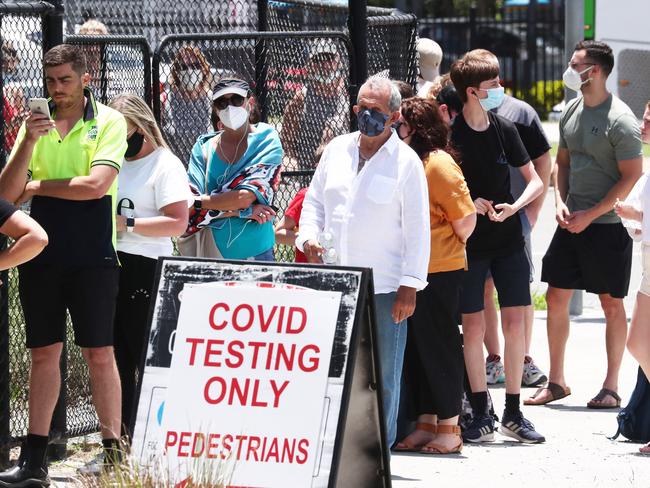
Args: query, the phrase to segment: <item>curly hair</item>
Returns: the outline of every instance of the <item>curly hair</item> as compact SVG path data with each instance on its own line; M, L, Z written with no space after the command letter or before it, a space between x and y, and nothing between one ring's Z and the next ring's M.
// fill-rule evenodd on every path
M410 146L418 155L423 161L430 152L437 150L443 150L451 155L458 162L457 153L451 146L449 140L449 128L440 115L437 102L434 100L415 97L403 101L401 105L401 114L403 119L411 128L414 132L411 138Z

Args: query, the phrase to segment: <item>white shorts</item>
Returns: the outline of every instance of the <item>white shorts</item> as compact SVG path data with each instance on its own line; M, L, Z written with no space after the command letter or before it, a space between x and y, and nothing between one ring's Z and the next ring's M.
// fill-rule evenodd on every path
M641 284L639 290L639 292L647 296L650 296L650 243L642 243L642 264L643 272Z

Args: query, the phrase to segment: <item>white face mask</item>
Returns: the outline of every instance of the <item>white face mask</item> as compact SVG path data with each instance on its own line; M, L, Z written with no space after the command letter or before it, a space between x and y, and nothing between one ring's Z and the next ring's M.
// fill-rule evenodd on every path
M571 67L567 68L563 75L563 81L566 87L570 89L575 91L579 91L583 85L591 80L591 77L583 81L581 75L594 68L591 66L580 72Z
M228 107L222 110L218 111L218 115L220 120L223 124L226 127L233 130L237 130L241 127L248 121L249 115L248 111L243 107L236 107L229 105Z
M187 69L179 72L178 78L180 83L182 87L188 90L194 90L200 87L203 81L203 72L199 69Z

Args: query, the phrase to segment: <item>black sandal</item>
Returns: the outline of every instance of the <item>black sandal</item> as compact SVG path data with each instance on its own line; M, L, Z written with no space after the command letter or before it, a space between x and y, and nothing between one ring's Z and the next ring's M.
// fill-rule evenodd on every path
M606 388L602 388L599 392L593 399L588 402L587 407L591 409L607 409L620 408L621 403L621 399L619 395L614 391ZM609 395L617 401L614 405L603 405L602 402Z

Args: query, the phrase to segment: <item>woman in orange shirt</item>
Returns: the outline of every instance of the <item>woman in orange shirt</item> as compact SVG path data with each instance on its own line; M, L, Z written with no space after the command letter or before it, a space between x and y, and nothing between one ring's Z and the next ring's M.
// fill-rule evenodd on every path
M396 450L417 451L427 454L444 454L461 452L463 444L458 423L463 393L464 363L458 320L459 301L463 274L466 267L465 243L475 227L476 211L461 170L454 159L455 153L448 143L448 127L442 119L435 101L421 98L409 98L402 103L400 119L397 124L397 133L402 140L413 148L423 161L428 184L430 208L431 250L428 272L428 286L417 294L416 310L409 323L405 370L414 398L412 417L417 417L416 429L395 446Z

